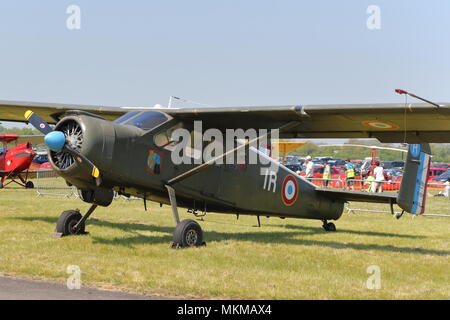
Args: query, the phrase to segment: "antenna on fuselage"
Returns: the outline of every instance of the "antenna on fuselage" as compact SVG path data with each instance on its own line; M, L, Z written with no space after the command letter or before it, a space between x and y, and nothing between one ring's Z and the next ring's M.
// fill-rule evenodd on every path
M174 102L175 104L175 108L178 108L177 103L178 102L181 106L181 108L196 108L201 107L214 108L215 106L186 99L174 96L170 96L168 104L168 108L170 108L174 107Z

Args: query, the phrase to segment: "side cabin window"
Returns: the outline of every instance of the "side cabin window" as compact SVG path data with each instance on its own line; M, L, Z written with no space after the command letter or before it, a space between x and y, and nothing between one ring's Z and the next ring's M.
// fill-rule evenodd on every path
M184 154L188 157L194 159L201 159L202 155L202 151L211 142L202 140L197 146L195 140L195 134L202 139L202 133L194 131L193 128L189 128L185 127L183 123L179 122L173 126L158 133L154 137L154 142L157 146L173 152L174 147L180 142L172 140L172 135L175 130L180 129L185 129L188 134L188 141L187 145L185 140L183 143L186 144L184 148Z
M172 151L174 146L178 143L172 140L172 134L176 129L183 128L183 126L181 122L177 124L156 134L154 137L154 142L156 146L167 149L167 150Z

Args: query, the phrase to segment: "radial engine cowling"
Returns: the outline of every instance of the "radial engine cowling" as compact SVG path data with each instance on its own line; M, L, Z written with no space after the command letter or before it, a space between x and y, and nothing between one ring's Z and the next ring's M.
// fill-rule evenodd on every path
M115 138L115 129L113 123L93 116L81 114L83 115L71 115L64 118L56 125L55 130L63 132L68 146L84 155L100 169L100 172L106 172L110 169L113 157ZM50 151L50 155L49 160L52 166L66 181L80 189L91 189L95 187L95 183L93 179L91 170L88 166L84 164L82 159L72 155L63 149L59 151Z

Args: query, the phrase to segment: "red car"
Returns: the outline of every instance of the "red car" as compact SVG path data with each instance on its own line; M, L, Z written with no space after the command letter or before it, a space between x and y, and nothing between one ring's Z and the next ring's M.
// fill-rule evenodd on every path
M333 166L331 169L331 180L328 184L328 187L335 188L343 189L346 185L346 173L344 168L337 166ZM323 181L324 183L323 177L324 167L323 165L319 165L314 167L313 171L313 175L312 179L309 179L312 183L318 186L323 186ZM354 184L354 190L360 190L362 186L359 180L361 179L360 175L355 175L355 180L358 180ZM306 172L301 172L300 176L305 176Z
M443 184L443 182L434 180L432 179L439 176L443 173L447 171L445 167L437 167L431 166L429 170L429 174L427 183L428 183L430 188L441 188L445 187ZM383 190L399 190L401 181L402 181L402 177L397 177L396 179L391 182L396 182L391 184L387 183L386 182L383 186Z

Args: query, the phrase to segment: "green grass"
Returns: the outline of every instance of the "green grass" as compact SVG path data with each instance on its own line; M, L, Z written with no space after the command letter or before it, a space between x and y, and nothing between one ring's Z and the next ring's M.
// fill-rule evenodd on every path
M0 189L0 274L65 283L68 276L65 269L70 265L78 265L82 270L82 285L102 288L117 289L144 294L194 298L307 299L448 299L450 295L449 259L450 219L438 217L412 217L408 214L398 221L388 214L372 213L345 214L335 223L338 230L335 234L323 231L320 221L270 218L261 218L262 228L256 228L256 217L240 217L239 221L232 215L208 214L201 224L205 233L206 247L178 250L169 249L174 227L169 206L160 208L158 204L149 204L149 211L144 211L142 201L115 200L110 207L97 209L86 228L91 235L56 239L51 237L58 216L63 210L79 208L84 212L89 206L75 198L49 197L37 197L35 191L19 189ZM373 264L381 268L381 290L368 290L366 284L368 277L367 268ZM428 202L430 210L450 212L449 199L429 197ZM388 206L354 203L353 208L374 208L388 210ZM194 218L181 209L183 218Z

